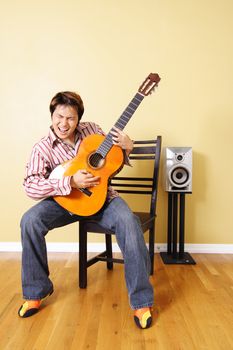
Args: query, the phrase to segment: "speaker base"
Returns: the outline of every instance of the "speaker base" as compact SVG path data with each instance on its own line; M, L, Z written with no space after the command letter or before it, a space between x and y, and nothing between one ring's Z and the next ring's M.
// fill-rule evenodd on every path
M176 257L174 257L174 254L169 254L166 252L161 252L160 255L162 259L164 264L180 264L195 265L196 263L189 253L185 252L182 255L182 259L180 256L179 258L179 253L176 254Z

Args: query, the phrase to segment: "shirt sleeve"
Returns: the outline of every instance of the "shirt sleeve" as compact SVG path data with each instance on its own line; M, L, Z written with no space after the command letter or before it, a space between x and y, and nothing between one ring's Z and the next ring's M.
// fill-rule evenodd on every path
M27 194L30 198L38 200L46 198L51 196L62 195L67 195L71 193L70 177L68 176L61 179L49 179L49 175L52 169L49 163L41 153L35 146L31 154L30 159L26 167L26 172L23 185Z
M132 167L132 163L131 165L129 157L126 153L124 149L123 151L124 157L124 164Z
M92 125L95 129L95 133L98 134L105 136L106 136L106 134L98 124L94 123L92 123Z

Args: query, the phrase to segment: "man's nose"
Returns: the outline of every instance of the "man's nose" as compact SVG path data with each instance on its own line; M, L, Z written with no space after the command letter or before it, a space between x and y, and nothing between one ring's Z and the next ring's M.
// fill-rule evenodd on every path
M61 121L61 125L63 126L67 126L68 124L68 120L64 119Z

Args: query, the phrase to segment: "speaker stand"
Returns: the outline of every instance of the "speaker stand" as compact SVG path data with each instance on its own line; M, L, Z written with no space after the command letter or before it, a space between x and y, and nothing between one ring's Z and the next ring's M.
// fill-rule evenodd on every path
M184 252L185 220L185 193L169 192L168 195L168 220L167 243L167 252L161 252L160 255L165 265L166 264L197 264L188 252ZM177 228L179 228L179 249L177 252ZM179 209L178 206L178 201L179 203Z

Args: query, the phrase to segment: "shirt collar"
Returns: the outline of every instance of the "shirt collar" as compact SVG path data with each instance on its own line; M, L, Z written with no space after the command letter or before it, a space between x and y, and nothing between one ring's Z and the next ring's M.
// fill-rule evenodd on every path
M48 135L52 145L58 140L58 139L54 132L52 128L52 126L50 126L49 133L49 135Z
M82 122L78 124L77 128L76 128L78 132L82 132L80 131L84 129L87 128L87 124L89 123L83 122Z
M82 134L82 130L86 128L86 123L79 123L76 129L75 143L76 143L79 136L80 135ZM54 145L55 142L59 141L59 139L54 132L52 126L50 126L49 133L49 135L48 135L50 139L52 145Z

